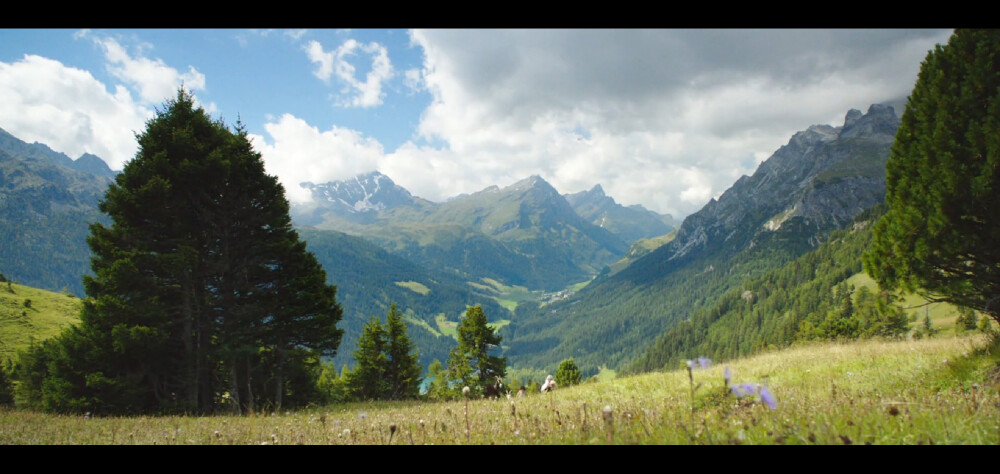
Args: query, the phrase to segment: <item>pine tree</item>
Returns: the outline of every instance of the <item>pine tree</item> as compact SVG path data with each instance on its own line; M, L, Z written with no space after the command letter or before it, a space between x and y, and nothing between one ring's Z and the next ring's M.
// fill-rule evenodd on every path
M887 165L887 203L890 211L874 226L874 242L864 258L865 268L883 288L914 291L931 301L941 301L972 308L1000 321L1000 248L996 244L1000 239L1000 30L956 30L945 46L938 46L926 56L913 91L908 100Z
M264 404L279 408L288 394L295 394L289 402L304 403L314 390L320 356L334 356L343 331L336 327L342 316L333 287L326 284L326 274L292 228L282 186L265 172L260 154L254 151L240 123L234 133L221 121L212 121L183 89L148 124L138 137L139 151L110 186L99 208L114 221L111 227L93 223L89 239L94 277L83 277L87 294L79 325L58 338L61 346L44 383L55 410L102 410L108 412L211 411L217 408L217 394L227 392L244 413Z
M419 364L419 354L415 351L415 347L408 337L405 323L393 302L387 317L386 330L387 341L386 348L387 359L386 378L388 385L387 398L392 399L417 398L419 394L422 368Z
M494 382L495 377L504 378L506 373L506 358L498 356L489 355L489 351L498 351L501 339L488 324L488 320L479 305L468 308L457 328L459 339L459 345L453 348L449 355L448 363L449 379L460 387L468 386L477 395L482 395L485 386Z
M0 363L0 406L9 405L13 405L14 400L13 391L13 386L11 382L10 372L6 363Z
M389 386L386 379L387 357L385 353L386 341L386 333L384 328L377 317L372 316L368 322L364 324L362 333L358 340L358 349L353 353L357 366L346 375L348 390L353 398L359 400L373 400L382 399Z
M582 374L571 357L562 361L558 366L555 376L555 380L558 385L564 387L579 384L582 379Z

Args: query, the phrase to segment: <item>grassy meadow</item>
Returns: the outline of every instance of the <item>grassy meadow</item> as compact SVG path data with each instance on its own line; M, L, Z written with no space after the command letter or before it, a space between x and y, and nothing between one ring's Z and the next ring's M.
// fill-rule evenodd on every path
M27 349L33 339L37 342L58 335L64 328L79 323L79 315L82 303L80 299L69 293L58 293L2 281L0 285L0 361L14 358L18 350Z
M336 405L256 416L222 416L104 417L64 416L0 409L0 444L341 444L346 445L593 444L1000 444L1000 351L980 333L969 333L906 341L870 341L805 345L690 371L684 369L597 381L521 398L440 402L385 402ZM776 403L772 410L754 394L738 399L725 389L723 375L728 366L732 384L766 384Z

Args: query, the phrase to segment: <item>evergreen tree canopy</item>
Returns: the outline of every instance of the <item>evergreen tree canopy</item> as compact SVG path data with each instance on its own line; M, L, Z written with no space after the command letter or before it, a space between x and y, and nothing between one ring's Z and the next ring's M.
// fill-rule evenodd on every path
M415 398L419 396L422 369L419 363L419 354L408 336L405 323L393 302L387 317L386 330L387 341L386 350L387 359L386 380L388 384L388 398L392 399Z
M183 89L148 124L138 137L139 151L110 186L99 208L113 219L111 227L93 223L88 243L93 253L93 277L83 277L87 294L80 325L61 335L43 386L48 409L120 412L185 411L208 412L230 404L245 412L259 406L280 407L283 402L306 403L314 392L320 357L334 355L343 332L335 326L343 314L335 299L336 288L326 284L326 274L292 228L283 188L274 177L266 175L260 154L254 151L240 123L233 132L223 122L211 120Z
M891 210L876 224L874 244L864 258L866 271L885 288L914 291L933 301L944 301L978 310L1000 321L1000 210L1000 30L956 30L946 46L938 46L926 56L903 115L887 166L887 203Z
M409 338L401 315L393 302L384 327L374 315L364 326L354 356L357 366L347 377L347 385L353 398L361 400L418 398L422 370L418 362L418 354Z
M362 333L358 340L358 348L354 353L354 357L357 364L353 370L347 374L347 384L352 397L359 400L374 400L383 398L388 388L388 383L386 379L387 359L385 352L386 342L386 333L378 318L372 316L368 322L364 324Z
M571 357L562 361L557 368L555 376L555 380L558 385L564 387L579 384L582 380L582 374Z
M491 350L498 351L501 338L488 324L488 320L481 307L477 305L467 309L466 314L462 319L457 328L459 345L453 348L449 355L448 365L449 379L460 387L468 386L476 395L482 395L485 386L494 382L495 377L505 378L506 372L506 358L498 356L488 355Z

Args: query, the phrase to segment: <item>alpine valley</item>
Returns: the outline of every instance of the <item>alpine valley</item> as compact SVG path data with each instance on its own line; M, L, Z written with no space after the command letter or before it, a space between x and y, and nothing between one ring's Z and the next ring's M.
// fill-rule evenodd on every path
M669 333L697 312L711 308L734 291L828 247L831 234L853 243L838 232L866 232L865 221L885 196L885 166L899 121L892 107L873 104L867 111L849 110L842 126L814 125L796 134L750 175L741 177L729 189L678 225L670 215L661 215L637 205L622 206L598 186L573 194L561 194L540 176L531 176L503 188L495 186L438 203L419 198L377 171L342 181L300 184L311 191L312 202L291 205L293 222L337 289L337 298L344 310L344 338L333 363L350 366L363 324L372 316L384 318L393 302L404 315L424 368L435 359L444 361L455 342L455 327L466 307L479 304L503 338L501 350L512 368L533 373L552 372L560 361L571 356L586 376L602 368L648 370L677 359L679 352L665 349ZM96 207L115 174L99 158L86 154L74 160L39 143L28 144L0 130L0 273L19 284L84 296L81 276L89 271L88 224L109 221ZM859 257L846 263L846 277L861 270Z

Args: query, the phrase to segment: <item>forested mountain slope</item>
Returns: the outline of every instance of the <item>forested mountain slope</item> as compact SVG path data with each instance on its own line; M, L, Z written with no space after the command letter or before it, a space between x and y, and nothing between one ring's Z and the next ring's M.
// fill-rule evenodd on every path
M846 115L843 127L816 125L796 134L759 167L753 175L740 178L731 188L684 221L674 239L612 276L595 281L571 298L543 307L520 306L512 330L515 336L509 354L514 364L554 367L561 359L573 356L583 371L593 373L599 366L622 367L641 354L654 339L687 318L701 306L711 305L726 291L781 266L823 242L831 232L849 223L858 214L885 199L885 165L899 120L890 106L872 105L866 115L854 109Z

